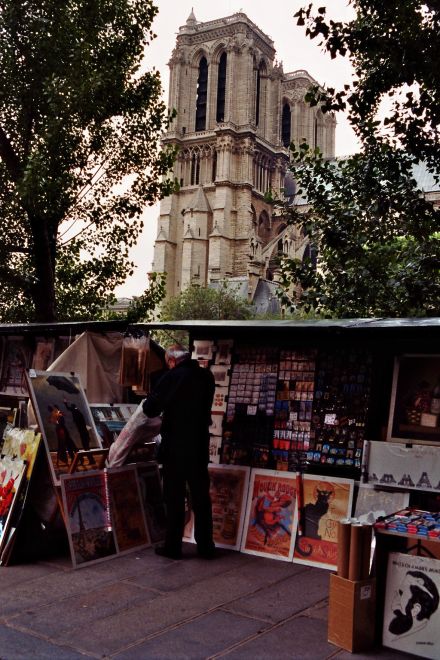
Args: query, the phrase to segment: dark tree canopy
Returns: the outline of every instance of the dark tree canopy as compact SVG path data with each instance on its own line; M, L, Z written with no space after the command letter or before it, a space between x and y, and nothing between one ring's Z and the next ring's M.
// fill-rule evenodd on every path
M0 0L0 31L2 43L0 54L0 210L2 233L0 252L0 317L3 321L22 320L52 321L56 319L88 317L110 300L114 288L133 270L127 254L142 228L141 213L146 204L152 203L171 188L172 182L161 180L171 167L173 154L160 150L158 139L168 120L162 99L159 72L142 70L141 65L147 43L152 38L151 25L157 10L150 0Z
M321 37L321 42L333 58L338 54L348 57L352 63L356 77L352 87L346 85L342 91L313 89L307 99L314 105L320 104L324 112L347 110L350 123L361 140L361 153L331 162L325 161L317 151L311 152L306 144L297 146L293 156L298 192L307 198L309 206L303 215L291 209L292 221L303 226L318 249L318 270L309 260L284 262L284 284L290 287L300 285L301 294L291 301L294 306L328 316L440 316L440 209L425 199L414 178L414 169L424 163L434 174L439 162L440 73L437 51L440 5L407 0L400 2L379 2L375 0L350 0L357 16L348 23L326 21L326 8L320 7L313 16L312 5L297 12L298 25L305 25L309 38ZM391 99L392 109L384 116L377 112L384 97Z
M314 14L312 4L296 13L298 25L306 25L306 34L312 39L317 38L332 58L340 55L349 57L354 69L355 79L353 85L338 91L331 89L319 100L324 101L326 109L347 110L351 124L362 140L368 142L372 136L380 133L394 143L398 140L407 153L425 161L435 169L438 163L440 111L440 65L439 44L440 22L440 3L436 0L400 0L392 2L381 0L349 0L355 12L355 18L347 23L327 20L325 7L320 7ZM388 101L386 116L378 117L377 112L381 103L386 97Z

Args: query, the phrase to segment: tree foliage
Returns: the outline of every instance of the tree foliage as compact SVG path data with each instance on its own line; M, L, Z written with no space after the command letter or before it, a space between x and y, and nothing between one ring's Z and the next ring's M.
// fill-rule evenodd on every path
M172 164L173 153L159 150L158 137L169 121L161 96L160 76L155 70L145 72L141 67L145 48L152 37L151 24L157 10L151 0L56 0L0 0L0 32L2 39L0 58L0 207L2 234L0 253L0 276L3 286L0 295L0 312L2 321L50 320L88 317L113 299L112 290L133 271L127 254L142 229L142 209L172 189L172 181L162 180Z
M435 210L418 191L412 172L412 159L404 153L397 154L393 148L383 143L377 143L374 147L340 161L329 161L303 147L293 155L298 162L296 176L302 192L311 202L310 209L303 214L291 208L292 220L304 226L312 243L319 246L318 269L309 258L302 261L285 260L283 266L284 285L287 290L298 281L303 289L298 299L291 302L306 311L314 311L323 316L352 317L440 315L440 209Z
M302 261L286 260L283 266L285 287L299 284L303 291L291 304L306 310L312 310L326 316L391 316L440 315L440 213L415 185L414 168L423 159L432 170L438 161L439 72L434 63L434 29L439 17L437 5L409 0L402 3L380 3L375 0L351 0L356 15L352 22L342 23L327 21L325 8L319 8L313 17L311 6L296 13L298 23L306 26L306 32L312 39L320 35L323 46L333 57L339 54L351 59L356 77L352 87L346 86L343 91L313 89L308 96L310 103L321 105L323 111L348 109L348 117L362 144L361 152L340 160L326 162L319 152L302 143L293 154L294 172L299 192L307 198L309 206L304 215L290 208L291 220L302 225L319 252L318 270L308 258ZM392 109L383 120L377 113L384 96L394 99Z
M434 170L438 165L440 110L440 73L438 48L440 24L440 5L437 0L403 0L399 2L385 2L381 0L349 0L356 14L352 21L342 22L327 20L325 7L318 8L313 16L312 4L296 12L297 24L306 26L306 35L313 39L317 38L333 59L338 55L347 56L353 65L355 77L353 85L346 85L343 90L328 89L322 94L315 88L315 102L323 103L326 110L347 110L350 122L362 141L366 143L379 134L393 143L398 139L405 152L427 162ZM387 102L386 116L378 117L377 113L385 98Z
M250 304L224 284L217 289L192 285L176 296L166 299L161 307L160 316L160 321L185 320L243 320L253 318L255 314Z

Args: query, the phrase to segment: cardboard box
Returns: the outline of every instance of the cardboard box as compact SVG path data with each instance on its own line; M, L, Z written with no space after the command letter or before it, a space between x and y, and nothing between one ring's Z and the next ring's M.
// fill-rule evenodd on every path
M376 587L375 578L356 582L331 574L330 581L328 626L328 641L350 652L368 651L374 647L375 641L375 633Z

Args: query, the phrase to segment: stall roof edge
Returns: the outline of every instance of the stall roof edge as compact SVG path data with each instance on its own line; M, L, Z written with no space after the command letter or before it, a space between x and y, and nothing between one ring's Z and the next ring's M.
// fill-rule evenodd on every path
M369 329L369 328L384 329L389 328L393 329L402 328L412 329L423 328L440 329L440 317L433 318L368 318L346 319L312 320L190 320L155 322L149 324L150 329L175 330L185 330L193 332L198 330L227 329L244 331L249 330L262 330L266 329L277 330L321 330L325 329L334 330Z
M110 320L108 321L85 321L65 322L43 323L0 323L0 335L27 334L41 335L50 334L60 335L79 334L85 331L108 332L112 331L125 333L132 328L148 331L150 326L146 323L131 324L124 320Z

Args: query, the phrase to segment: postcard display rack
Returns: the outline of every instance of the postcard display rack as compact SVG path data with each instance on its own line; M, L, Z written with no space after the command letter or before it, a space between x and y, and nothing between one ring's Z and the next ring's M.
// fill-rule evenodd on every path
M235 344L230 340L209 341L195 340L193 356L212 369L216 380L216 392L213 409L213 424L211 428L211 461L219 463L234 464L285 471L295 471L306 459L310 466L325 466L325 473L331 472L331 466L337 467L339 474L354 475L360 470L370 394L372 357L369 352L349 349L343 353L334 351L319 351L314 348L293 349L276 347Z

